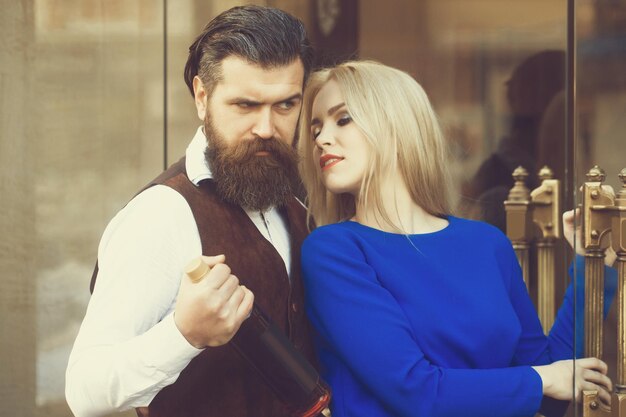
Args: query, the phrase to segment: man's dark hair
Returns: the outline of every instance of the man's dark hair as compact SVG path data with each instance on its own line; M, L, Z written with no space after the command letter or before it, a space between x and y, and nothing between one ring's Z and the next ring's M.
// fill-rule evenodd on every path
M200 77L209 96L221 78L221 64L224 59L232 55L264 68L273 68L288 65L299 57L304 67L304 82L310 73L313 57L313 53L302 22L284 11L274 8L251 5L230 8L211 20L189 48L189 54L184 73L185 81L193 97L193 80L196 75Z

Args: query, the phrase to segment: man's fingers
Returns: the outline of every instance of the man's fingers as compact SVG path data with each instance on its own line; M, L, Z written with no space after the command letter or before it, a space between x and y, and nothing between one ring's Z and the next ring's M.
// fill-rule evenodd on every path
M231 298L234 292L238 289L239 285L239 281L237 277L231 274L227 278L220 286L219 288L216 288L216 296L223 300L226 302Z
M223 263L219 263L212 267L207 275L203 281L207 286L216 290L220 289L223 284L227 282L231 275L231 270L229 266Z
M203 255L202 258L205 263L211 268L219 263L224 263L225 261L225 255L221 254L220 255L212 256L207 256Z
M249 316L252 310L254 302L254 294L248 289L244 286L240 286L243 290L244 296L241 302L238 307L236 315L238 320L242 321Z
M234 292L232 294L228 302L230 306L228 307L232 308L232 310L236 312L239 306L243 300L245 296L245 290L244 292L245 287L241 285L238 285Z

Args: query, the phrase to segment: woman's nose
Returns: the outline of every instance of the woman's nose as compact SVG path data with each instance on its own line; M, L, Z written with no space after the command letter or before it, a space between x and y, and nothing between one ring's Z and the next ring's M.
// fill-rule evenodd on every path
M319 131L318 135L315 140L315 142L318 147L323 148L324 146L328 146L334 143L334 138L329 129L323 129Z

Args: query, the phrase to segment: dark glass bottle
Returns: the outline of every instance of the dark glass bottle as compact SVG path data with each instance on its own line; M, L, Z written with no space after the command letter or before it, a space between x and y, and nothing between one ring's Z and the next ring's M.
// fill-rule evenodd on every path
M237 352L251 365L267 384L293 417L331 417L328 407L331 397L330 390L313 367L293 345L280 329L255 305L252 310L250 315L242 324L240 328L230 342ZM195 282L199 281L208 273L210 268L202 259L198 258L190 263L185 271L191 280Z

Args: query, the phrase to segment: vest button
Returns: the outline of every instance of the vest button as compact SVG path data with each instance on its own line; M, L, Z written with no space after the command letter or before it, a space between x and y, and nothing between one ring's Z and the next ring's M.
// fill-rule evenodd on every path
M299 309L298 308L297 302L296 304L295 302L291 304L291 307L292 311L297 313Z

